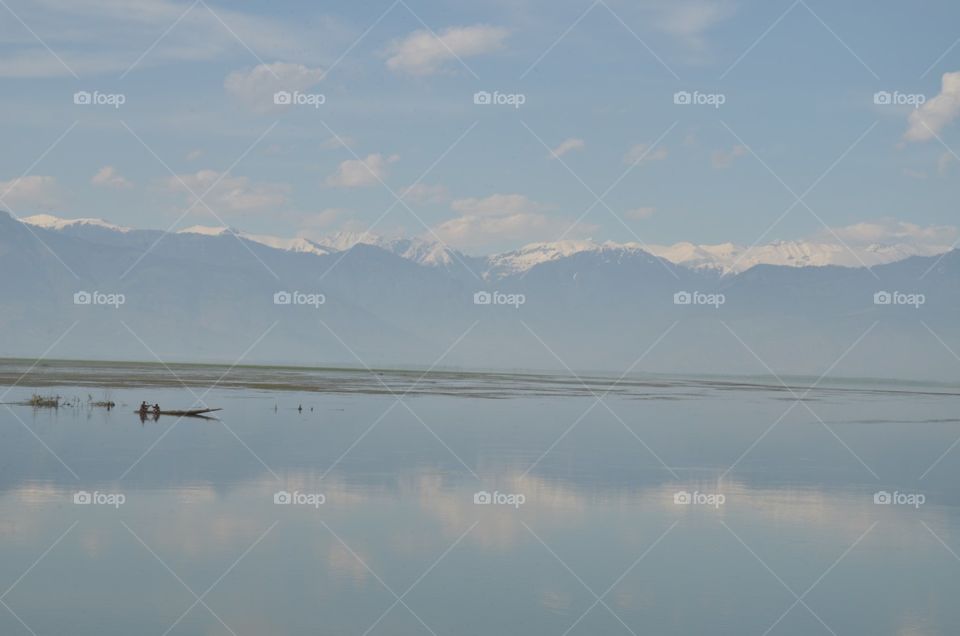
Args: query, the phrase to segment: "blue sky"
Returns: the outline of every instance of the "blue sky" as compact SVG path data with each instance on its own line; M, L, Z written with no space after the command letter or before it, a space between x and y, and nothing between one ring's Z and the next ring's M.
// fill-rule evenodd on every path
M182 2L171 0L8 0L0 10L0 96L6 152L0 156L0 196L15 215L94 216L129 226L162 228L228 224L252 233L315 236L341 230L428 236L475 254L564 237L619 241L720 243L821 238L828 241L922 241L955 236L960 144L960 74L960 7L954 2L682 1L544 1L315 3L311 2ZM323 105L276 106L272 97L280 90L324 97ZM77 91L124 96L122 106L74 104ZM476 91L523 96L523 105L473 103ZM878 90L927 100L921 106L874 103ZM674 103L676 92L722 96L723 105ZM187 208L212 185L203 203Z

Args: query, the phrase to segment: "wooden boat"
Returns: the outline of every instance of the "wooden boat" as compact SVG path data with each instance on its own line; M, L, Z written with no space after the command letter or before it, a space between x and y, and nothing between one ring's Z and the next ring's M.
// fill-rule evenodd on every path
M210 413L221 411L221 408L208 408L204 409L176 410L162 410L157 412L152 409L144 411L136 410L135 413L143 416L152 416L161 415L187 417L202 417Z

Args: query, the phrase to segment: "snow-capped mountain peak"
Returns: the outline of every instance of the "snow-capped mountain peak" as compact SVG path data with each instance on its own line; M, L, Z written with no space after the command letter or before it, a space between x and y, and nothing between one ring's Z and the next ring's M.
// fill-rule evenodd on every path
M453 265L457 259L452 249L437 241L431 241L418 238L410 239L397 239L387 242L384 247L395 254L423 265L443 267Z
M352 232L342 231L329 234L314 241L319 245L338 251L342 251L347 250L358 244L372 245L381 247L387 242L382 236L367 232Z
M257 243L276 249L287 251L320 255L330 254L335 251L312 241L301 237L289 238L284 238L267 235L250 234L231 228L219 226L198 226L178 230L177 234L195 234L207 236L224 236L235 235L243 239Z
M796 267L820 267L829 265L847 267L870 267L902 260L911 256L929 256L951 250L950 245L938 246L900 243L896 244L860 246L837 243L802 241L775 241L768 244L746 247L727 243L715 245L696 245L689 243L679 243L669 246L648 246L648 251L654 255L679 265L694 269L709 269L718 271L723 274L737 274L757 265L776 265Z
M290 238L282 238L271 236L246 234L240 233L241 237L273 248L292 252L316 254L317 255L326 255L337 251L305 238L300 237Z
M132 228L115 225L98 218L88 218L66 219L47 214L41 214L22 218L23 222L33 226L56 230L63 230L68 228L81 227L94 227L124 233L130 232Z
M494 277L498 278L526 271L538 265L574 255L578 253L597 250L602 246L591 240L561 240L563 241L532 243L515 250L493 255L487 258L490 265L490 274Z
M208 226L197 225L186 228L177 231L178 234L197 234L207 236L220 236L232 234L242 234L237 230L222 226Z
M440 242L417 237L409 238L388 238L368 232L337 232L312 241L317 244L338 251L348 250L358 244L370 245L375 246L422 265L444 267L456 263L457 257L452 249Z

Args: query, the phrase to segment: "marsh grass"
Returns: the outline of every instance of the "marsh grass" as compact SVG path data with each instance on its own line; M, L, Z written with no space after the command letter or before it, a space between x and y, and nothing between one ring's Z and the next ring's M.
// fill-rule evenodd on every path
M105 408L109 410L116 407L116 403L111 398L110 392L106 392L101 400L94 400L92 395L88 394L87 399L87 405L92 408Z
M60 408L61 398L58 396L45 396L38 394L33 394L28 402L29 405L35 408Z
M63 398L58 395L43 395L34 393L24 404L36 408L51 408L55 409L64 408L80 408L84 406L91 408L105 408L109 410L114 408L118 405L111 398L109 393L105 394L102 399L96 399L91 395L88 394L86 402L81 401L80 397L75 397L68 399Z

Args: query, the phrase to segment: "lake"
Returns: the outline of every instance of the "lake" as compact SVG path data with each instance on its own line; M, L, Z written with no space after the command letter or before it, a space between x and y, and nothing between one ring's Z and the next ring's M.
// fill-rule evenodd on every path
M720 378L618 377L530 374L397 371L60 363L0 362L0 633L7 635L396 635L565 634L948 635L960 634L960 393L948 386L872 381L822 382L808 391L815 379ZM166 408L219 407L218 419L141 418L133 412L143 399ZM57 409L23 406L34 392L77 401ZM117 402L110 411L86 404L91 399Z

